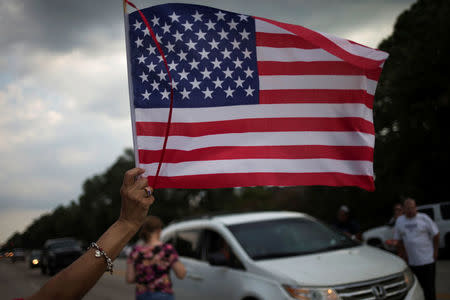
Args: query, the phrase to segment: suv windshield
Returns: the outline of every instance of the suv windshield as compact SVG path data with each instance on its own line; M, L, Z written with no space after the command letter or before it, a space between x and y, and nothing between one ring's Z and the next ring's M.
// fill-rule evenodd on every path
M319 222L301 218L287 218L282 219L254 222L228 226L230 230L250 257L255 260L284 257L309 254L351 247L357 246L359 244L342 234Z
M50 249L64 248L75 247L79 247L79 244L74 240L66 240L64 241L60 241L52 243L49 246Z

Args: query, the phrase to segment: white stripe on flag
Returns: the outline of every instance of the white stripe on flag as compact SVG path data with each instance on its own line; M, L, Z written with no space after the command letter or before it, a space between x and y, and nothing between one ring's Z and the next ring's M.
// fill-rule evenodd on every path
M287 62L302 61L306 62L323 61L341 61L343 60L331 54L323 49L311 49L289 48L280 48L261 46L256 47L257 57L257 61L274 61Z
M319 33L331 41L339 47L352 54L355 55L373 60L379 60L379 61L387 59L388 53L369 48L356 44L351 43L347 40L329 34L318 32Z
M356 175L364 175L373 176L372 162L364 161L355 161L324 159L236 159L232 160L201 161L176 163L163 163L161 167L160 176L181 176L205 174L211 174L212 169L214 174L245 173L321 173L335 172ZM158 163L152 164L140 164L140 168L144 168L148 171L143 176L155 176Z
M366 90L370 95L374 95L376 86L376 82L373 81L364 76L344 75L278 75L274 76L259 76L260 82L260 90L294 89L309 89L326 90L330 89L345 90Z
M283 34L296 35L291 32L272 24L265 21L259 19L255 19L255 31L258 32L270 33Z
M201 148L225 146L273 146L296 145L315 145L338 146L368 146L373 147L374 143L374 135L360 132L319 132L303 131L301 132L257 132L235 133L208 135L197 137L173 136L169 136L167 144L167 149L172 149L188 151ZM146 136L137 136L138 146L139 149L155 150L160 150L164 141L164 137Z
M191 123L219 121L258 118L299 118L303 117L314 118L327 118L325 117L334 118L355 117L364 119L370 122L373 122L372 110L363 104L357 103L331 104L325 103L311 104L313 103L300 103L296 104L266 104L244 105L213 107L189 108L173 108L172 122L182 122ZM135 112L137 122L167 122L169 112L169 108L153 108L151 109L137 108Z

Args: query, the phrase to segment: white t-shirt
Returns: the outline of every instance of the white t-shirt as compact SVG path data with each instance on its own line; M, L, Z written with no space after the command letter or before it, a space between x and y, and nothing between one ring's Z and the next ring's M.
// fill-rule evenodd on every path
M413 218L408 218L404 215L397 218L394 230L394 240L402 240L404 244L408 258L409 265L414 266L419 266L433 263L434 261L433 252L434 254L433 237L440 232L439 231L436 225L430 217L423 213L419 213Z

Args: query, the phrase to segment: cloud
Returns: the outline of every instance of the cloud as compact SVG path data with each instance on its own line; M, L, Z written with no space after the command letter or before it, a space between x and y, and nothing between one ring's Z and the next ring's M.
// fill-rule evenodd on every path
M121 2L108 0L86 1L30 0L16 0L14 1L3 1L0 5L0 15L1 25L0 44L14 47L20 44L24 45L29 49L45 49L50 52L61 52L70 51L75 47L94 48L104 41L116 38L123 34L123 13L121 7Z
M1 207L30 207L47 208L76 198L80 191L81 182L87 177L100 172L115 160L123 149L132 145L126 75L126 63L122 47L111 41L109 51L105 49L93 53L79 50L62 54L54 57L38 51L33 56L26 58L33 67L26 74L4 86L0 91L0 133L2 137L0 141L0 167L3 171L0 182Z

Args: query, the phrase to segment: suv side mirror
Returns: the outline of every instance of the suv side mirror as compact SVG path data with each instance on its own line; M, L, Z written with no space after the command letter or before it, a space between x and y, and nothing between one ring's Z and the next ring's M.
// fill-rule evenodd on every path
M219 252L217 252L208 255L208 261L210 265L217 266L228 266L229 264L229 262L223 253Z

